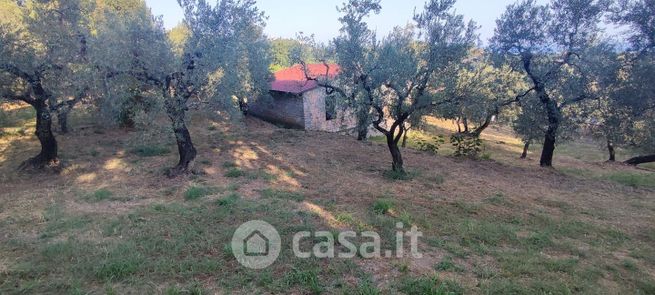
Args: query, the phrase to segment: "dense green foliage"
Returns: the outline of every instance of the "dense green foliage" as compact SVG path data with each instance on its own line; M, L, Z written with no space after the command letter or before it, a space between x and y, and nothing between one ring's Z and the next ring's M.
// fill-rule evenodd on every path
M309 63L316 63L325 60L331 60L329 53L330 49L326 46L322 44L316 43L312 36L306 36L300 32L296 39L291 39L279 38L270 40L271 54L271 64L270 68L273 73L283 69L296 65L303 61Z

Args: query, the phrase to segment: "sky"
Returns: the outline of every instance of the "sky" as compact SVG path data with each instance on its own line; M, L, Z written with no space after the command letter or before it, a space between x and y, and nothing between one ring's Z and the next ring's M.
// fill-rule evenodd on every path
M269 37L294 38L299 31L309 35L314 34L317 41L328 42L338 35L340 26L338 22L339 14L336 9L344 0L258 0L257 5L269 18L267 22L266 33ZM459 14L463 14L467 20L473 19L481 28L479 32L482 40L485 44L492 37L495 26L495 21L504 11L507 6L516 0L458 0L455 7ZM381 0L382 10L379 15L372 16L369 20L369 26L377 32L379 36L384 36L396 26L403 26L411 21L416 7L421 12L426 0ZM155 15L162 15L167 28L171 28L180 22L183 16L176 0L146 0Z

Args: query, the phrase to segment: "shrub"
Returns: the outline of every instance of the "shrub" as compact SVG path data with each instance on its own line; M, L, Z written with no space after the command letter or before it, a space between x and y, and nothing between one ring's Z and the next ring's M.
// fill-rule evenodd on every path
M373 207L373 212L380 215L384 215L389 213L393 207L393 202L387 199L379 199L374 202Z
M473 136L466 134L455 134L451 136L451 144L455 147L455 151L454 155L457 157L469 157L476 158L482 150L483 145L482 140L478 137Z
M419 139L416 144L417 145L417 149L421 151L431 152L432 153L437 154L439 150L441 145L445 143L445 138L441 135L437 136L435 136L429 139Z

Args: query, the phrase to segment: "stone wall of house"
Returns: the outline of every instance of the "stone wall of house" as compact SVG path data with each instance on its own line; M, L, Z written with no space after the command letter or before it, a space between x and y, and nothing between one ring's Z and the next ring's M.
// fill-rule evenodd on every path
M249 105L249 113L254 116L258 117L269 122L282 124L288 127L304 129L306 120L305 117L304 98L296 95L283 93L273 92L272 95L272 99L263 99Z
M306 130L317 131L336 132L345 131L356 127L356 119L352 112L341 108L337 106L337 111L336 118L331 120L327 120L326 115L326 96L325 89L321 88L317 88L303 94L304 116L304 125Z

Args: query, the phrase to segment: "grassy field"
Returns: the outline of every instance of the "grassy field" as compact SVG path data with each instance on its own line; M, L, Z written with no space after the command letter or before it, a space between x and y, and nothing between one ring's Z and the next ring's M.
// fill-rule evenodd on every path
M14 171L21 161L38 152L28 108L10 109L0 140L0 294L62 293L67 294L486 294L655 294L655 178L652 171L603 162L594 145L575 143L559 149L555 170L540 169L534 155L524 161L518 159L522 144L503 128L493 128L484 135L486 160L453 159L447 143L437 155L406 148L404 155L412 179L395 181L386 173L391 163L385 146L375 142L365 143L340 135L280 129L247 117L242 123L226 124L208 115L194 114L191 126L199 156L192 175L173 180L163 177L163 170L176 162L175 146L163 123L145 132L104 129L86 123L83 117L71 118L75 132L58 138L65 169L60 175L24 175ZM277 228L285 242L300 230L375 230L383 236L383 249L391 249L397 221L416 226L425 234L418 244L424 258L362 259L299 259L285 243L279 261L261 272L241 267L231 253L230 241L235 228L249 220L265 220ZM448 122L433 120L423 133L413 133L411 146L418 137L450 133Z

